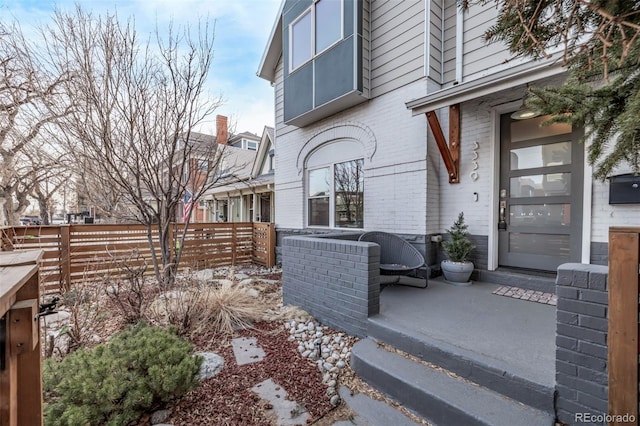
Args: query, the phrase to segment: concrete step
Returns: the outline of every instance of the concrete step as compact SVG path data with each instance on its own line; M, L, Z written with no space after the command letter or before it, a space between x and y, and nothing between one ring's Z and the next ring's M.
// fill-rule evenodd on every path
M396 426L419 426L419 424L410 419L401 412L395 408L383 401L376 400L362 393L353 395L348 388L341 386L339 390L339 394L344 403L354 412L355 416L347 420L335 422L331 426L387 426L391 425Z
M351 366L358 375L370 384L427 420L438 426L463 425L510 426L514 425L529 426L553 426L555 417L550 413L527 406L483 387L468 382L439 370L431 368L395 353L390 352L381 347L372 339L368 338L357 343L352 349Z
M390 345L423 360L443 368L479 385L539 410L545 411L551 415L555 414L554 403L554 390L552 386L536 380L532 373L526 377L512 365L507 364L488 355L455 346L449 343L434 339L427 336L414 334L411 330L403 330L378 315L368 319L368 336Z
M495 271L491 271L481 270L477 271L477 279L482 281L500 285L515 286L517 287L550 293L555 293L555 287L556 273L526 272L511 269L501 268Z

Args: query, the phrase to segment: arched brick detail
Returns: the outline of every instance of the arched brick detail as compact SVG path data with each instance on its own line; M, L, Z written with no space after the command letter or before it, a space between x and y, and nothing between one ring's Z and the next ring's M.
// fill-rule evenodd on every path
M370 162L377 149L377 142L374 134L372 130L364 124L352 122L344 122L322 130L313 135L303 146L299 152L296 163L298 174L302 173L304 167L305 159L316 149L326 143L337 140L352 140L358 142L362 145L366 160Z

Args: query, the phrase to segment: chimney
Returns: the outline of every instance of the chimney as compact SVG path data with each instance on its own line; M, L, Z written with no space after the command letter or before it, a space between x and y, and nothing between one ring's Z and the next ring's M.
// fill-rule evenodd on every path
M223 145L227 145L228 141L228 120L226 116L220 115L216 115L216 140L218 144Z

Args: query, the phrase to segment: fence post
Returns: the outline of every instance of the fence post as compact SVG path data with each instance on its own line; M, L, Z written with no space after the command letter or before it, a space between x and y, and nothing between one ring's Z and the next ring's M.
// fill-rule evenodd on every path
M72 225L60 226L60 252L59 254L61 271L60 282L62 288L69 291L71 284L71 270L70 241L70 229Z
M0 244L0 251L11 251L14 249L13 245L13 241L15 234L15 227L6 227L2 228L2 232Z
M613 416L633 416L637 423L638 414L638 298L640 271L640 228L610 228L609 235L609 293L608 356L609 389L608 406L608 413ZM623 424L616 421L611 421L612 425Z
M237 227L235 222L233 223L232 224L232 265L235 265L236 261L237 247Z
M42 426L43 422L42 411L42 385L41 352L39 322L33 320L38 306L40 285L39 280L39 263L42 257L42 251L38 250L5 253L0 261L2 273L0 279L5 285L0 291L0 325L2 329L4 350L1 354L3 367L0 371L0 426L24 425Z
M269 268L274 267L276 263L275 256L276 235L275 228L275 223L267 223L267 260Z

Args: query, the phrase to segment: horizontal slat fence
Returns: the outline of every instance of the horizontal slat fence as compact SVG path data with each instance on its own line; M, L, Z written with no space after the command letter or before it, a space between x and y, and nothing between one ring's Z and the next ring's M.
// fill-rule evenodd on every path
M41 274L45 292L57 292L65 282L72 284L79 281L100 279L106 275L119 275L118 260L134 267L147 263L147 274L153 274L150 248L146 229L143 225L123 224L88 224L84 225L66 225L11 227L2 229L2 251L15 250L40 249L44 251ZM268 267L275 266L275 229L273 223L195 223L188 226L182 251L181 268L205 268L251 262ZM152 230L152 238L159 249L157 230ZM182 224L175 224L172 232L181 232Z

